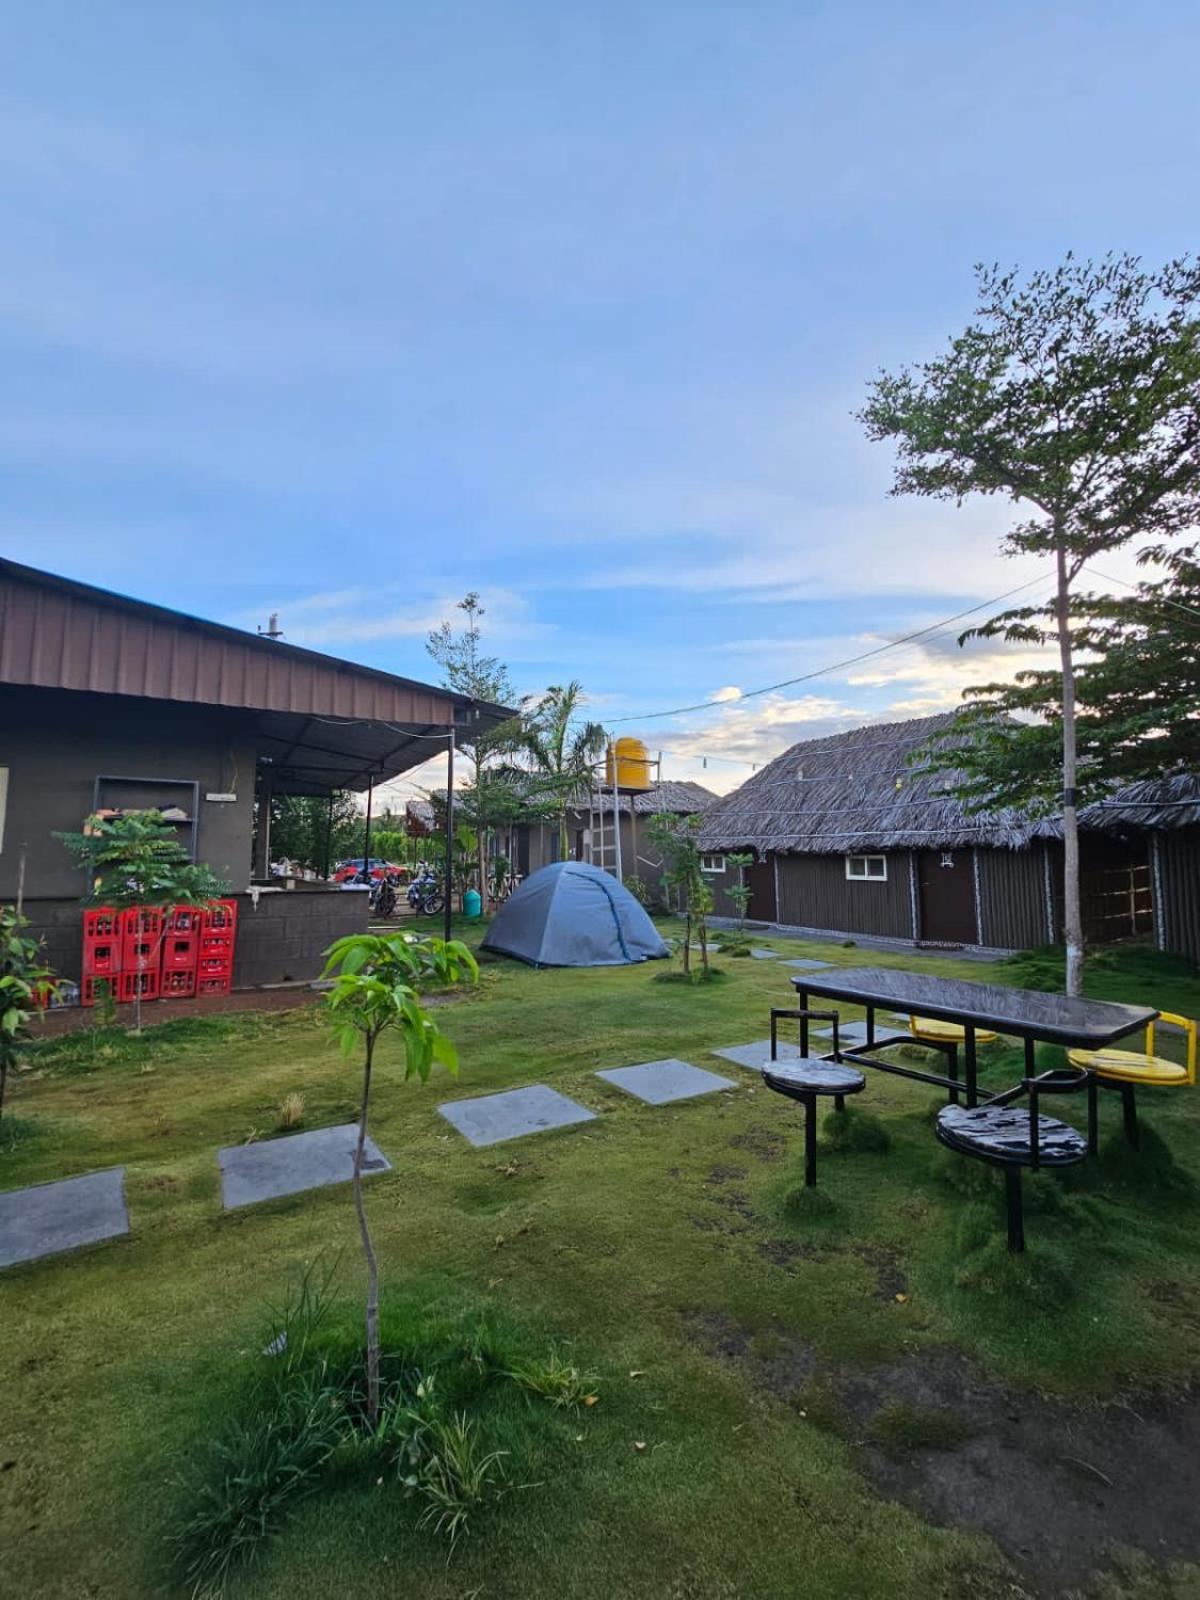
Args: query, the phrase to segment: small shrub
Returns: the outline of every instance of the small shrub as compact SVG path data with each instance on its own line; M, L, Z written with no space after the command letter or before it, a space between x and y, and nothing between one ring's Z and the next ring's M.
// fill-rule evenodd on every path
M841 942L841 948L857 948L857 942L853 939L846 939Z
M569 1361L560 1349L552 1347L545 1356L531 1358L514 1367L508 1375L526 1391L546 1400L555 1407L576 1409L595 1400L596 1377Z
M651 897L650 888L638 874L631 874L624 877L623 885L629 892L641 905L646 906L650 903Z
M303 1121L305 1105L305 1095L299 1092L292 1092L285 1096L279 1104L277 1126L280 1131L288 1131L300 1126Z

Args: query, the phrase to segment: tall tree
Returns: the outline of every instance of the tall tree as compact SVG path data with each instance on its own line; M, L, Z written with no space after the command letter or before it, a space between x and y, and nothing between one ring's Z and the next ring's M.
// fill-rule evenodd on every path
M550 808L559 825L560 860L568 856L567 814L572 802L595 785L594 769L605 751L606 735L601 724L581 717L584 698L581 683L574 679L565 686L550 686L524 724L523 744L534 765L530 797Z
M1144 580L1128 595L1080 592L1073 598L1071 638L1076 674L1077 787L1081 806L1110 794L1115 783L1157 778L1174 770L1195 770L1200 737L1200 551L1194 546L1172 550L1152 548L1142 558L1160 574ZM1060 797L1056 769L1062 738L1061 673L1046 667L1022 670L1013 681L974 686L950 736L925 754L924 766L956 771L958 791L974 809L1014 805L1044 815L1057 811ZM1056 637L1056 606L1049 604L1018 608L966 634L1025 644L1048 644Z
M1049 555L1054 571L1053 629L1059 660L1061 806L1065 863L1066 991L1080 993L1083 964L1078 831L1079 777L1075 643L1072 630L1072 589L1088 561L1134 540L1172 536L1194 524L1200 506L1200 264L1187 257L1147 273L1136 256L1114 255L1094 264L1069 257L1054 270L1035 272L1024 281L995 267L976 267L978 301L975 320L934 360L875 379L860 417L870 438L895 440L899 455L892 492L961 500L971 494L1005 494L1023 513L1004 541L1005 552Z
M362 853L365 821L356 797L348 792L338 792L329 798L277 795L271 800L271 847L276 859L285 858L313 870L324 871L328 844L329 866Z
M498 658L483 652L480 620L485 614L478 591L471 590L456 606L466 616L466 625L457 631L447 619L427 637L427 651L441 669L445 686L474 700L502 705L511 704L516 699L507 666ZM488 762L513 749L517 739L517 724L515 720L480 736L464 736L458 744L475 766L474 785L478 793L477 811L481 811L488 791L484 773ZM496 824L491 817L478 817L478 867L481 895L485 890L488 829Z

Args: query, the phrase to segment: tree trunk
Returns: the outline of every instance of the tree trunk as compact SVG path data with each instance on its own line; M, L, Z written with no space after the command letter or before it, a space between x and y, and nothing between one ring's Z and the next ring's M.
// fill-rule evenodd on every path
M368 1270L368 1288L366 1304L367 1404L369 1422L373 1428L379 1418L379 1369L380 1365L379 1324L378 1264L370 1234L365 1209L362 1184L362 1169L368 1122L368 1112L375 1039L367 1036L362 1095L353 1170L353 1192L361 1239Z
M1069 996L1079 996L1082 991L1084 948L1082 925L1078 815L1076 799L1077 770L1076 700L1072 644L1070 635L1069 586L1065 545L1060 533L1057 541L1056 556L1057 593L1056 598L1057 623L1062 682L1062 764L1063 786L1062 810L1064 853L1064 929L1066 948L1065 992Z
M0 1118L2 1120L6 1088L7 1075L8 1069L7 1062L0 1060Z
M559 839L560 847L560 860L564 861L568 860L568 837L567 812L565 808L560 814L559 823L560 835Z
M685 933L683 947L683 970L685 974L690 972L690 947L692 923L690 909L685 914Z

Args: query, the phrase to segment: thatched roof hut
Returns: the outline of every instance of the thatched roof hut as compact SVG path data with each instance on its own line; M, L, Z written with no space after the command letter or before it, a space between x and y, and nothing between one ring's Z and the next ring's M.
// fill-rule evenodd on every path
M920 774L910 764L913 754L932 738L951 732L953 712L910 721L866 726L838 735L798 743L705 812L700 846L709 852L752 848L760 854L842 854L913 848L961 849L974 845L1021 848L1043 831L1035 822L1012 811L971 815L956 797L954 773Z

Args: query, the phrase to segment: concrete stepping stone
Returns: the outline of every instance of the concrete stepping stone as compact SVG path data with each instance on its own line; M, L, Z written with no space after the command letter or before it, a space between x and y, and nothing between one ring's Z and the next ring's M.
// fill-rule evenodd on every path
M128 1235L130 1227L124 1192L124 1166L82 1176L0 1193L0 1268L71 1250L104 1240Z
M352 1181L357 1128L353 1123L250 1144L223 1148L217 1153L224 1210L230 1210L291 1194ZM391 1169L391 1164L369 1137L364 1148L364 1176Z
M782 965L803 970L819 970L831 968L832 963L810 958L791 958L783 961Z
M754 1071L758 1071L771 1060L769 1037L749 1044L724 1048L711 1052L721 1058ZM776 1061L796 1062L807 1058L802 1057L798 1046L779 1038Z
M751 948L750 953L752 958L760 960L774 960L778 959L778 952L764 948Z
M438 1111L474 1146L481 1147L550 1129L567 1126L595 1119L596 1114L547 1086L533 1085L492 1095L455 1101L439 1106Z
M649 1104L661 1105L737 1086L733 1081L675 1058L667 1059L620 1068L597 1071L596 1076Z

